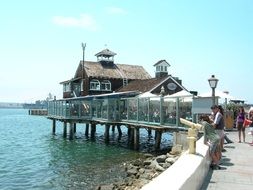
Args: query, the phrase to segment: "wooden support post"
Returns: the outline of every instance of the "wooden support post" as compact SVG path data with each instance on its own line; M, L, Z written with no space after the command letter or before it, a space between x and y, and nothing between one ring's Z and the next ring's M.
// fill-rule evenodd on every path
M85 136L88 136L89 132L89 123L86 123L85 134Z
M74 125L75 124L71 123L69 125L69 140L73 140L74 136Z
M160 148L161 141L162 135L162 131L160 131L156 130L156 134L155 145L155 150L159 150Z
M105 138L105 142L108 143L109 141L109 134L110 126L111 125L107 124L105 126L105 133L104 134Z
M152 134L152 130L150 129L148 129L148 134L149 138L150 138Z
M53 119L52 128L52 134L55 135L56 129L56 121L57 120Z
M128 136L128 140L130 140L131 132L131 127L130 126L126 126L128 127L128 133L127 131Z
M117 127L118 133L121 138L122 135L122 131L120 125L117 125Z
M95 122L94 124L93 122L91 125L91 138L95 138L96 126Z
M139 150L139 143L140 131L139 133L140 129L138 128L134 128L134 148L135 150Z
M67 122L64 121L63 126L63 137L66 138L67 136Z
M114 134L115 130L115 125L112 125L112 131Z
M130 134L129 139L129 143L130 147L132 147L134 143L134 129L130 127L129 126Z
M76 132L76 123L74 123L73 126L73 131L75 135Z

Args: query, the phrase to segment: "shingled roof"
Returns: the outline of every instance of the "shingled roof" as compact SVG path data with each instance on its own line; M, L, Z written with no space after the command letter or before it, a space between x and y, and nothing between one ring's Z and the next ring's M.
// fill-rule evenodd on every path
M159 85L160 83L164 81L167 77L164 77L160 78L154 78L142 80L139 80L131 81L128 85L121 88L116 92L134 91L138 91L142 93L152 90L154 87L155 86Z
M101 64L98 62L85 61L84 64L84 69L88 76L89 77L95 77L114 78L118 78L137 79L150 79L151 77L145 70L142 66L135 65L119 64L115 64L111 67L105 67ZM75 78L79 76L83 76L81 75L82 71L82 61L80 61L80 63L75 75Z
M108 49L105 49L100 52L94 55L97 56L105 56L109 57L117 55L117 54L113 52Z

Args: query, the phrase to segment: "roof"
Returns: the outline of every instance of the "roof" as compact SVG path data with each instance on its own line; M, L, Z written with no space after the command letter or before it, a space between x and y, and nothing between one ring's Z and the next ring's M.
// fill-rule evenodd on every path
M63 84L76 81L82 78L80 77L76 77L78 78L72 78L72 79L60 82L60 84Z
M84 64L84 69L88 77L95 77L114 78L118 78L123 79L121 78L134 79L150 79L151 77L142 66L135 65L119 64L115 64L111 67L105 67L101 64L98 62L85 61ZM81 61L77 70L75 77L81 76L82 70L82 61Z
M163 77L161 78L154 78L143 80L138 80L132 81L126 86L118 90L119 92L130 91L139 91L143 93L151 90L156 86L158 85L168 77Z
M135 97L135 96L140 94L139 92L133 91L128 91L126 92L118 92L108 93L96 95L90 95L77 97L67 98L60 99L58 100L63 100L67 101L72 100L86 100L97 99L116 98L120 98Z
M100 52L94 55L98 57L99 56L111 57L117 55L117 54L113 52L108 49L105 49Z
M159 64L164 63L165 63L169 66L171 65L165 60L161 60L159 61L152 66L155 66Z
M139 80L131 81L128 85L123 87L118 90L118 92L131 91L138 91L142 93L149 92L153 94L160 94L160 87L165 85L169 82L172 82L176 84L177 85L176 92L174 90L172 91L165 90L168 91L165 93L170 94L174 94L178 92L183 90L188 92L187 96L189 93L187 89L177 82L173 76L169 75L164 77L147 79L143 80Z

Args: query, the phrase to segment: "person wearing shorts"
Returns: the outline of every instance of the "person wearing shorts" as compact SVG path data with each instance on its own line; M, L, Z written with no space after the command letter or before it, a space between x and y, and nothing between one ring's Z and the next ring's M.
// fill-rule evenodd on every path
M245 118L245 112L243 107L241 106L240 105L239 110L236 120L236 126L238 131L239 143L241 143L241 133L243 137L243 142L245 142L245 127L243 125Z

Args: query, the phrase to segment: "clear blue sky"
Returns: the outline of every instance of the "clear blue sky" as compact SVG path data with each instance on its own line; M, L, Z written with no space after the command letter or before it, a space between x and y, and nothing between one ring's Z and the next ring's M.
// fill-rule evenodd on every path
M253 103L252 81L253 69L253 0L212 0L208 1L198 0L180 0L174 1L168 0L73 0L7 0L1 2L0 11L0 22L1 26L0 35L0 102L32 102L39 99L45 99L49 92L60 98L62 97L62 87L59 82L72 78L82 57L81 42L87 43L85 60L96 61L95 54L103 49L108 48L116 53L115 62L125 64L142 65L154 77L154 64L161 59L166 59L171 65L169 73L182 79L183 85L189 90L195 90L201 93L211 91L207 80L213 73L219 80L217 89L229 91L230 95L245 100L249 103Z

